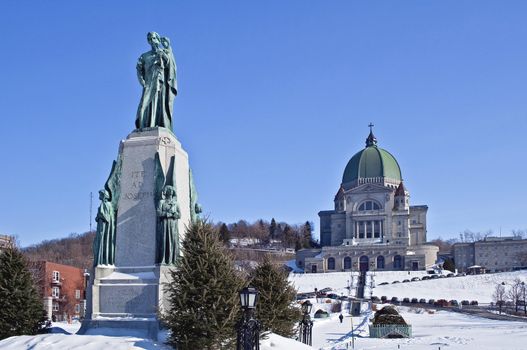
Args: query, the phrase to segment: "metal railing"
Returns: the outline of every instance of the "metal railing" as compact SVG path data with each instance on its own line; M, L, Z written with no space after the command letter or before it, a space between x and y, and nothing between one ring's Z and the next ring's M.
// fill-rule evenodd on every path
M412 325L370 325L369 328L370 337L375 338L383 338L387 337L391 335L399 335L403 337L412 337Z

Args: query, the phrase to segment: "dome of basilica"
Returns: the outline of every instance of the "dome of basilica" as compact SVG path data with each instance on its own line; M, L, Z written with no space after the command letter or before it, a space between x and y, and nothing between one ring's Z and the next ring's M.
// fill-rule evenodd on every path
M398 163L394 156L387 151L377 146L377 140L370 129L370 133L366 141L366 147L354 155L349 161L345 169L342 180L342 186L353 186L363 183L385 181L397 185L401 182L402 177L400 168ZM370 178L372 181L365 180Z

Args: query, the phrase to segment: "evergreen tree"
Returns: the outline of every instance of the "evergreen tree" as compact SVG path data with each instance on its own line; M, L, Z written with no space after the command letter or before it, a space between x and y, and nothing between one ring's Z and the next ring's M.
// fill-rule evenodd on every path
M289 248L293 246L295 242L295 234L291 227L287 224L285 224L285 226L283 230L282 239L282 244L285 248Z
M306 221L302 228L303 240L303 248L311 248L312 246L312 227L309 221Z
M171 271L172 281L166 287L170 304L169 309L164 319L171 331L169 343L181 350L210 349L231 349L236 338L235 325L239 318L239 292L245 283L236 273L233 262L220 241L217 233L210 223L199 220L189 227L182 245L182 256L177 260L175 268Z
M276 222L274 218L272 218L269 228L269 232L271 239L275 239L276 237L276 232L277 226Z
M222 242L227 246L229 246L230 242L231 234L226 224L224 223L220 226L219 233L219 237Z
M262 331L266 332L269 331L285 337L292 337L296 332L295 325L299 321L301 316L299 308L295 307L296 295L296 291L289 283L287 278L288 274L285 269L272 263L268 256L251 274L251 280L250 285L258 290L259 294L259 300L256 307L256 317L261 323Z
M34 284L33 278L28 268L27 261L21 252L16 247L9 247L0 253L0 340L8 337L20 335L33 335L37 333L42 326L45 320L45 313L42 300L39 295Z
M443 265L443 269L448 270L454 272L455 270L455 265L453 260L449 258L446 258L444 261Z

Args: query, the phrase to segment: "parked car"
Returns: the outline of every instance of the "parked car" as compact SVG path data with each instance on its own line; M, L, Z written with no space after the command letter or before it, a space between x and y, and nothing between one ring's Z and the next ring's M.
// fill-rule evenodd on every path
M395 281L393 281L392 284L401 283L397 280Z
M384 304L387 300L387 297L385 296L381 296L381 300Z
M418 277L414 277L410 280L413 281L419 281L422 280Z
M328 298L333 299L337 299L338 297L338 295L333 293L330 293L325 296Z
M455 277L455 274L453 273L448 273L446 276L450 278L451 277Z
M423 280L429 280L430 278L430 276L423 276L421 280L425 281Z
M379 286L382 285L387 285L390 283L388 282L383 282L379 284Z
M406 279L405 279L401 282L403 283L407 283L411 281L407 279Z
M451 306L459 306L459 304L457 300L450 300L449 302Z
M461 305L466 306L464 305L468 305L471 303L467 300L462 300L461 303Z
M403 298L402 302L405 303L410 303L410 299L406 297L404 298Z
M428 302L428 304L433 305L434 305L435 301L435 299L429 299Z
M412 304L417 304L418 303L418 299L416 298L412 298L411 301Z
M478 301L474 300L473 299L470 303L470 305L477 306L478 305Z
M444 299L441 299L437 300L434 304L434 306L442 307L446 307L450 306L450 305L449 301L448 301Z
M398 303L399 301L398 297L392 297L391 300L392 303Z
M426 299L422 298L420 300L419 298L419 303L426 304L427 303Z
M433 279L438 279L439 277L439 275L431 275L430 278Z

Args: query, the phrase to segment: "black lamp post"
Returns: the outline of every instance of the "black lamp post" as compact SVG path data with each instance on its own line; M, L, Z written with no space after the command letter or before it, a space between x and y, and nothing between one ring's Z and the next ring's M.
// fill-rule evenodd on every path
M309 300L308 300L301 304L301 308L303 315L301 322L300 320L299 329L299 338L301 342L308 345L312 345L312 331L313 323L310 318L310 314L313 306Z
M243 310L243 315L242 319L238 325L237 346L237 350L259 350L259 336L260 326L259 321L253 318L253 312L256 306L258 299L258 292L255 288L249 287L245 287L240 292L240 303Z

